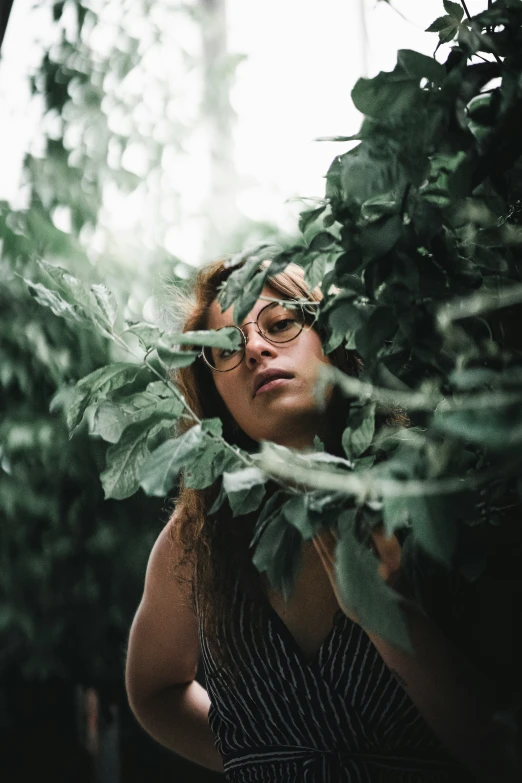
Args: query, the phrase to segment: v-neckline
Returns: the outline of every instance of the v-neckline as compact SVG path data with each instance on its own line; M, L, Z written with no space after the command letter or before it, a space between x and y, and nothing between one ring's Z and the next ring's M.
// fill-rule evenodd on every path
M330 643L341 623L343 619L348 619L341 609L338 609L333 616L332 626L322 641L320 645L310 660L307 657L296 640L293 634L279 614L272 605L267 596L264 596L264 600L270 621L275 625L279 635L288 645L292 650L302 665L309 669L313 669L318 665L322 652Z

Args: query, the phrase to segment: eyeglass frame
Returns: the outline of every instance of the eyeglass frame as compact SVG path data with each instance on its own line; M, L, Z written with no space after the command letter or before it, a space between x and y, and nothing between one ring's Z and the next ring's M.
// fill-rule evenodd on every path
M285 344L298 338L303 331L306 323L305 313L305 309L302 304L296 303L295 307L301 310L303 321L300 331L293 337L286 340L280 340L276 341L272 340L266 336L259 326L258 320L262 313L268 308L278 303L271 301L260 310L256 319L245 323L241 326L234 324L227 327L221 327L218 331L223 328L234 328L239 330L241 334L243 342L243 354L238 364L226 370L220 370L212 366L206 358L204 354L204 347L201 351L197 358L202 359L209 368L214 372L229 372L237 368L241 363L246 353L246 348L248 341L248 337L243 330L246 325L255 324L258 332L264 339L273 344ZM311 300L310 305L320 304Z

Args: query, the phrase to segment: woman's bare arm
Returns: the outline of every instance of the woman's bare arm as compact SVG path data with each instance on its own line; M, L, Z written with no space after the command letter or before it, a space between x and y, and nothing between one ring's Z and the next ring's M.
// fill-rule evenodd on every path
M223 771L222 759L215 747L214 738L208 723L209 699L207 692L195 679L200 653L197 624L197 619L189 605L188 590L181 586L175 577L175 570L187 576L187 566L183 571L177 563L177 555L167 527L162 531L153 548L148 563L143 596L130 630L126 667L126 686L130 707L143 728L157 741L182 756L200 765L216 771Z

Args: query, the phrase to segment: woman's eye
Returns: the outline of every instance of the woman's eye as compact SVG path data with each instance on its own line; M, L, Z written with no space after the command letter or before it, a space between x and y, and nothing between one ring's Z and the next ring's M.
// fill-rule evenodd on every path
M272 324L270 328L270 332L280 332L284 331L292 326L296 322L292 319L288 318L284 318L277 321Z
M231 357L236 353L237 353L237 349L222 349L219 354L219 358L222 359L227 359Z

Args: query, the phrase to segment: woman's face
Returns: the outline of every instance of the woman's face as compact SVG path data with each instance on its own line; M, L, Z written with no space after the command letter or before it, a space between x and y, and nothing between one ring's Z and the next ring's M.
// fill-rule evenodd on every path
M238 366L227 372L212 372L216 388L231 415L242 430L255 441L267 440L293 448L312 447L315 434L324 437L324 413L320 413L313 395L313 391L321 366L331 364L323 352L320 338L316 331L306 326L296 338L286 343L270 343L258 331L255 323L248 323L255 321L260 311L268 304L266 300L259 299L243 322L247 342L244 358ZM232 308L223 313L215 299L209 310L207 329L217 329L233 325ZM276 298L282 296L268 286L263 289L262 295ZM265 372L275 376L258 388ZM280 372L282 377L275 377Z

